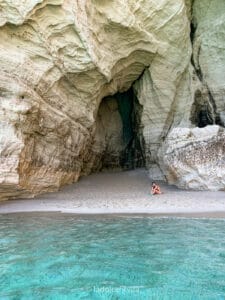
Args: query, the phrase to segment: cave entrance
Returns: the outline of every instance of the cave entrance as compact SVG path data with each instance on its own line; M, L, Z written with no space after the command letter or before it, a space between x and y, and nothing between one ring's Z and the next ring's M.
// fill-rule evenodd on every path
M194 125L200 128L206 127L207 125L211 125L214 123L213 116L213 110L211 106L210 107L210 103L207 98L207 95L202 95L202 92L199 90L198 89L195 93L195 98L194 103L192 107L191 116L191 120Z
M194 102L192 106L191 115L191 119L190 117L191 123L200 128L203 128L209 125L217 124L218 125L223 126L219 116L216 112L216 106L213 100L211 93L207 90L203 92L199 90L196 90L194 98Z
M140 105L132 87L130 89L122 93L117 93L111 96L103 98L99 108L97 119L97 130L98 138L100 141L99 146L101 143L101 153L99 170L116 169L128 170L138 168L145 166L145 162L142 131L140 118L142 113L142 106Z

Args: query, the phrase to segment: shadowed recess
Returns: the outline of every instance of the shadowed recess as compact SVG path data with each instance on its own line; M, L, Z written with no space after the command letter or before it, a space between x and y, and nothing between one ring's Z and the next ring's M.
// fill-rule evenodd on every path
M142 107L139 103L131 87L129 90L122 93L117 93L112 96L106 97L103 99L99 109L98 118L101 129L101 133L104 137L105 146L102 152L102 169L111 169L115 168L132 169L145 166L144 147L144 143L142 135L140 118L142 113Z

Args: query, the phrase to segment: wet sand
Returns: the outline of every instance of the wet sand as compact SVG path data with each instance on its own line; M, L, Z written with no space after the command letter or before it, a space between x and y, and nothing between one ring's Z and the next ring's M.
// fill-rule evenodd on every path
M0 203L0 213L48 212L54 212L80 214L108 215L117 214L122 216L127 214L134 215L148 215L154 217L164 217L168 216L191 217L225 218L225 193L221 191L217 192L201 191L191 191L181 190L173 186L169 186L159 181L163 194L152 196L150 192L151 181L146 170L140 169L135 171L116 172L93 174L87 177L82 178L79 182L64 188L58 192L42 195L32 199L24 199L5 201Z

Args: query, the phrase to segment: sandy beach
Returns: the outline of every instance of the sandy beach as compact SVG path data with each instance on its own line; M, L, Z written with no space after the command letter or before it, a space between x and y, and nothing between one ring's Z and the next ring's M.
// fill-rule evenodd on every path
M6 201L0 203L0 213L37 212L54 212L84 214L131 214L170 215L190 216L205 217L225 217L225 196L224 192L192 191L181 190L173 186L169 186L161 181L160 183L163 193L162 195L152 196L150 192L151 181L148 176L147 171L140 169L139 170L120 172L114 172L94 174L80 179L80 181L72 185L65 187L60 191L55 193L45 194L33 199L21 199Z
M163 193L162 195L152 196L150 192L151 181L146 170L142 169L132 171L118 172L100 173L81 178L79 182L69 186L65 187L60 191L55 193L45 194L33 199L24 199L5 201L0 204L0 213L37 212L54 212L84 214L146 214L163 216L171 215L205 217L225 217L225 196L224 192L192 191L181 190L173 186L169 186L161 181L160 183Z

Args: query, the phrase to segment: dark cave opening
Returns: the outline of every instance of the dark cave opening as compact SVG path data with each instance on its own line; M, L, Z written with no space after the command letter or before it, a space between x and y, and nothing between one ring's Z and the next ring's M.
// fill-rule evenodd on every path
M106 97L102 100L99 111L102 123L104 123L105 139L106 143L105 148L102 154L101 163L101 169L112 169L119 168L123 170L129 170L146 166L145 165L145 158L143 149L144 144L144 140L142 136L141 120L142 108L134 92L132 87L128 90L121 93L117 93L112 96ZM103 120L108 117L108 122Z
M143 150L143 146L144 140L142 136L141 125L141 120L140 120L142 112L142 107L139 103L137 98L132 87L129 90L123 93L117 93L115 96L116 100L117 98L118 108L122 120L123 128L123 140L126 146L124 150L121 154L120 166L124 169L132 169L142 167L145 165L145 159Z
M204 101L204 98L200 90L197 90L195 93L195 100L192 108L191 115L191 120L194 125L200 128L206 127L208 125L213 125L214 123L214 118L212 109L210 106L208 101Z
M199 112L197 118L197 127L202 128L207 126L208 125L213 125L213 121L207 109L208 108L202 108Z
M224 126L221 121L219 116L216 112L216 108L214 104L214 102L211 95L209 91L207 90L204 92L197 90L195 93L194 101L191 112L191 123L200 128L203 128L209 125L218 124L216 125Z

